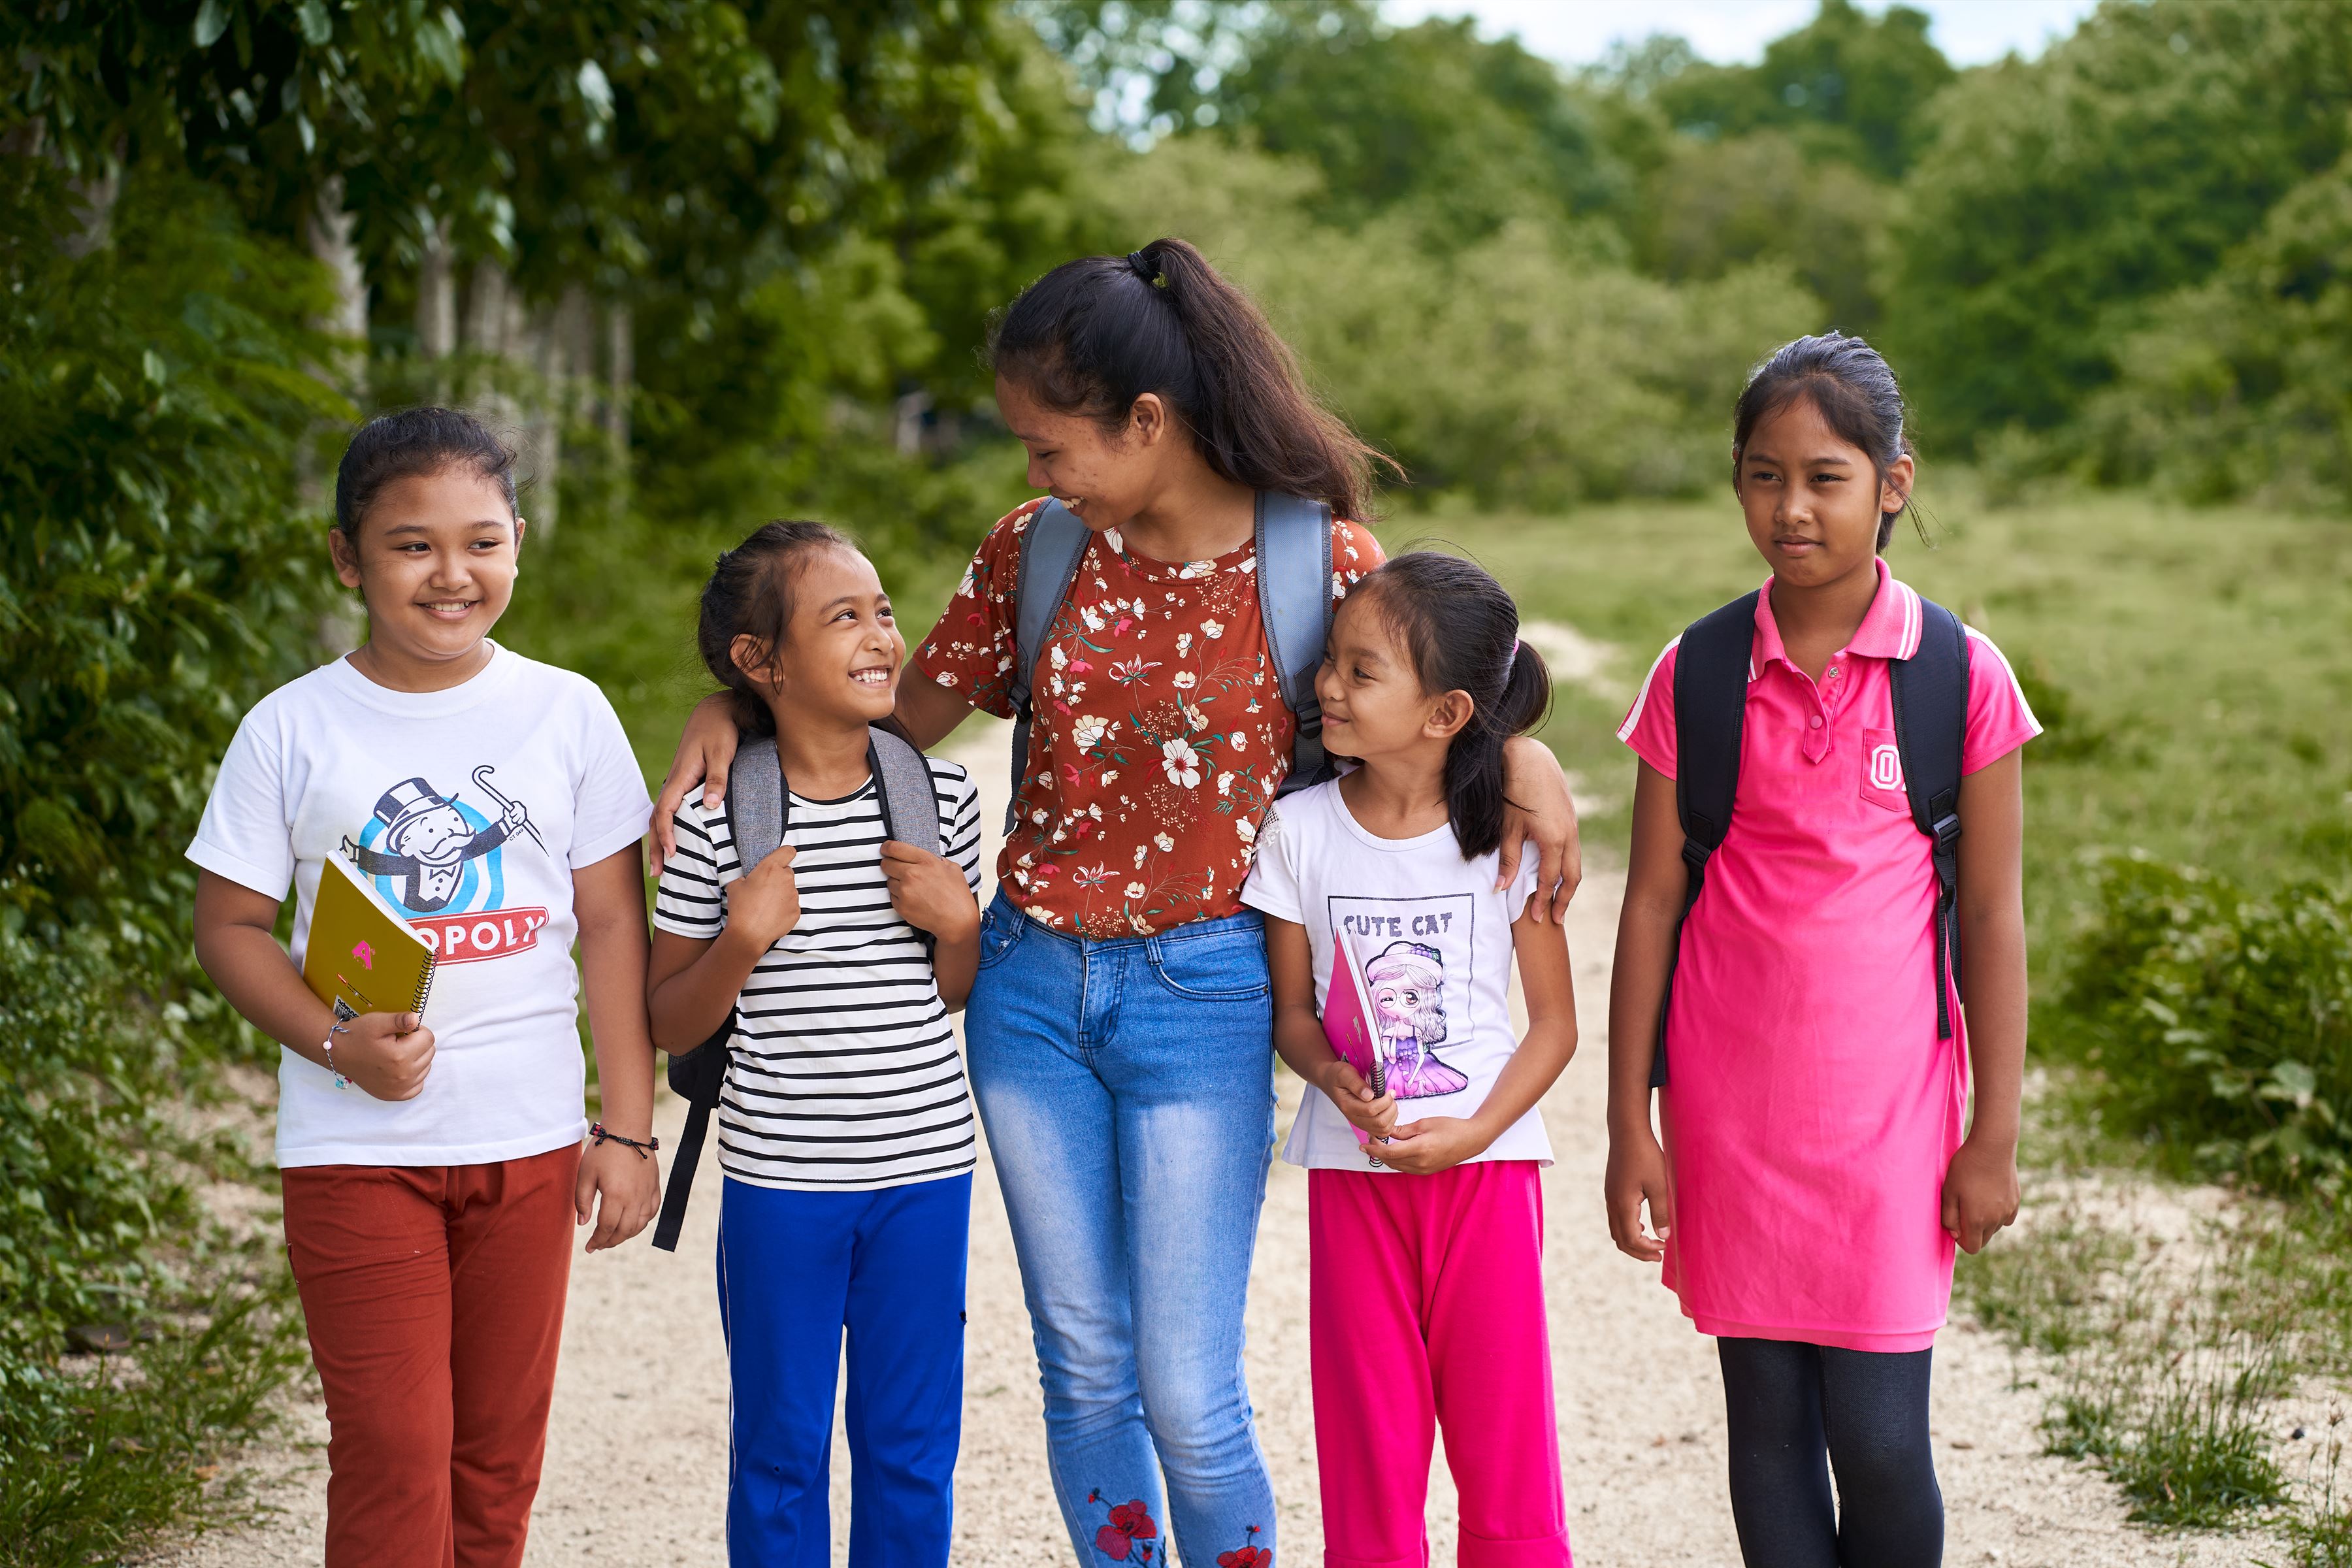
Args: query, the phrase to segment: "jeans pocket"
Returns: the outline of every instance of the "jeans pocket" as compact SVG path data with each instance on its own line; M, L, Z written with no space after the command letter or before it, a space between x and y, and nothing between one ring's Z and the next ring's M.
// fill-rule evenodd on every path
M1242 929L1211 935L1162 937L1149 951L1150 966L1158 981L1173 994L1194 1000L1229 1002L1260 1000L1271 992L1264 936L1259 929Z
M1029 923L1027 917L1010 906L992 900L983 911L977 966L981 971L992 968L1009 955L1019 943Z

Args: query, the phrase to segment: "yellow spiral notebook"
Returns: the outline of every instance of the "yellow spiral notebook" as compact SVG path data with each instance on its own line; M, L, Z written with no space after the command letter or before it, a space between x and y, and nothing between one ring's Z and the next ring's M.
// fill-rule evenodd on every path
M367 1012L424 1013L436 964L434 952L417 934L373 897L338 859L331 856L324 864L310 926L302 972L310 989L335 1010L339 1022Z

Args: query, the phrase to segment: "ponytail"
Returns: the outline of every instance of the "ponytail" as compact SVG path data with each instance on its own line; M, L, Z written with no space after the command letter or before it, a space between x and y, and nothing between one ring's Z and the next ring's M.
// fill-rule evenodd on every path
M1250 299L1183 239L1160 238L1125 257L1092 256L1064 263L1024 290L993 323L989 353L995 374L1016 382L1055 412L1090 416L1110 429L1123 429L1137 397L1153 392L1168 402L1213 472L1240 484L1325 502L1340 517L1364 521L1371 515L1375 468L1402 473L1399 465L1364 442L1308 390L1297 358Z
M1538 728L1551 704L1549 670L1538 652L1520 640L1517 605L1496 580L1475 563L1427 551L1395 556L1361 581L1349 597L1366 601L1405 645L1423 690L1432 695L1462 689L1475 704L1472 719L1454 737L1446 757L1444 784L1450 822L1465 859L1475 859L1499 847L1507 798L1504 789L1504 747L1508 739Z

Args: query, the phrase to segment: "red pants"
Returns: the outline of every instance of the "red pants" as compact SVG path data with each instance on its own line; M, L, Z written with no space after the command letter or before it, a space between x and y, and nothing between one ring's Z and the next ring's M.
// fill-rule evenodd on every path
M1541 1279L1542 1206L1534 1161L1470 1163L1429 1176L1320 1169L1309 1171L1311 1370L1327 1568L1424 1568L1426 1489L1436 1426L1441 1423L1460 1508L1457 1562L1464 1568L1570 1568Z
M331 1425L325 1568L517 1568L540 1476L563 1312L580 1150L568 1145L543 1154L493 1163L443 1167L314 1166L282 1171L287 1240Z

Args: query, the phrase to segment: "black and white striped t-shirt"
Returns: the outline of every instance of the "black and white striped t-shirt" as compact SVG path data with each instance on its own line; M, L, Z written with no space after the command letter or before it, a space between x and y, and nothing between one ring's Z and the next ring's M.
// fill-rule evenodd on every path
M740 995L731 1061L717 1114L719 1159L728 1175L757 1185L803 1190L869 1190L943 1177L974 1168L976 1143L973 1116L957 1046L920 936L893 910L878 858L885 837L877 791L871 781L849 797L832 801L790 800L787 826L802 912L796 926L761 958ZM743 875L723 810L706 811L696 795L676 817L677 847L660 878L654 921L659 929L689 938L714 939L724 925L724 887ZM976 790L962 766L928 758L950 858L978 890L979 814Z

